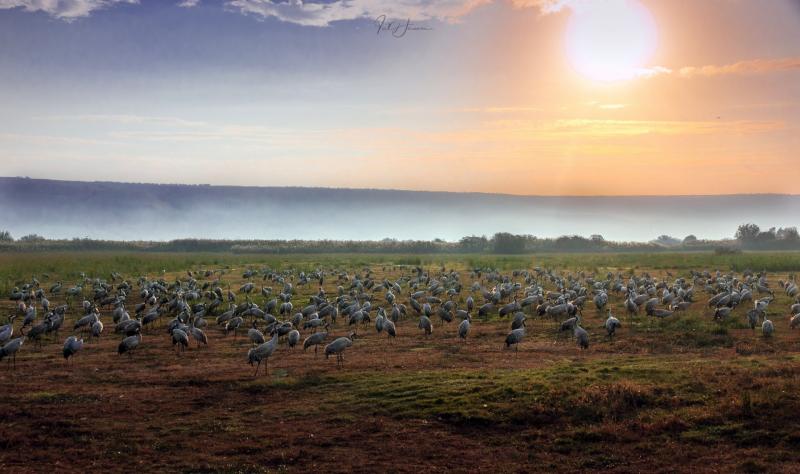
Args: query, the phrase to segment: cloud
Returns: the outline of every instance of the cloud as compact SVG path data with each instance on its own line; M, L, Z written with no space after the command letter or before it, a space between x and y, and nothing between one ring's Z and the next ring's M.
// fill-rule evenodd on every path
M800 56L774 59L756 59L740 61L732 64L718 65L690 66L677 69L672 69L660 66L639 69L636 77L649 78L660 76L673 75L684 78L703 77L710 77L730 75L751 75L800 70Z
M544 109L537 107L511 106L493 106L491 107L470 107L458 109L457 111L465 113L494 114L525 113L539 112Z
M543 14L557 13L566 8L572 8L575 4L580 3L576 0L511 0L512 5L516 8L537 8Z
M276 18L280 20L305 26L325 27L337 21L364 19L373 19L385 14L387 19L409 19L413 21L426 21L435 20L453 22L481 5L491 3L492 0L400 0L396 1L384 0L337 0L330 2L294 0L283 1L263 0L229 0L225 5L243 13L268 18Z
M397 20L457 22L461 18L480 6L500 1L508 2L515 8L536 8L543 15L559 12L567 8L577 10L595 0L225 0L225 7L244 14L264 18L275 18L281 21L314 27L325 27L336 21L374 19L384 14L387 19ZM0 9L21 8L29 12L44 12L56 18L69 21L77 18L89 16L93 11L119 4L139 4L141 0L0 0ZM176 0L179 7L190 8L199 5L201 0ZM610 1L626 1L622 0L605 0Z
M93 11L109 7L118 4L138 4L140 0L0 0L0 10L9 9L20 8L28 12L43 12L57 18L69 21L78 18L89 16Z
M648 78L663 75L667 75L673 72L671 69L661 66L652 66L654 67L641 68L636 71L636 76L642 78Z
M206 122L192 121L176 117L162 116L148 116L124 114L84 114L82 115L56 115L41 117L34 117L38 120L88 122L112 123L123 124L149 124L173 126L188 127L197 127L206 125Z
M800 70L800 57L788 57L790 58L768 59L757 59L741 61L732 64L722 65L710 65L695 67L684 67L679 70L679 75L683 77L708 76L733 75L762 74L785 71Z

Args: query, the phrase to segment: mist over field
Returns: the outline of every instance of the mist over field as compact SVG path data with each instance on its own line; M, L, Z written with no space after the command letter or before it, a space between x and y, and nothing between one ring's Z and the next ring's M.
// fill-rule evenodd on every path
M0 178L0 223L16 237L33 233L49 238L84 237L113 240L167 240L179 238L234 239L304 239L379 240L384 238L456 241L465 235L490 235L498 231L547 237L600 234L609 241L647 241L665 233L682 239L689 234L711 239L732 237L739 223L754 222L763 228L795 226L800 212L800 196L786 195L671 196L625 197L554 197L359 189L208 186L200 185L170 185L64 181L17 178Z

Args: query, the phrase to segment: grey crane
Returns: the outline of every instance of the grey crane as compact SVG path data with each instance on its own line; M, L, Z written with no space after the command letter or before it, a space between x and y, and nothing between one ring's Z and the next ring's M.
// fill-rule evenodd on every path
M328 327L329 325L327 321L323 319L317 318L306 321L303 325L303 329L312 329L313 332L316 332L319 327Z
M418 325L418 328L423 330L426 336L432 335L432 322L428 316L422 315L420 318Z
M208 339L206 334L199 328L192 324L189 329L189 331L192 337L196 342L198 348L201 342L205 345L208 345Z
M759 318L761 314L758 310L757 310L753 308L749 310L748 309L747 315L748 323L751 328L751 330L755 330L755 328L758 323Z
M11 340L0 348L0 362L4 357L9 357L9 365L10 363L13 371L16 366L16 355L19 350L23 344L25 337L24 335L17 338Z
M764 337L771 337L774 331L774 326L771 320L770 320L765 317L765 318L762 324L762 333Z
M332 342L325 346L324 350L326 358L327 359L330 355L335 354L337 358L337 368L343 366L344 360L343 354L346 349L352 345L352 340L347 337L339 337Z
M94 337L99 338L101 335L103 331L104 327L102 321L98 320L93 323L91 327L90 338Z
M620 321L612 315L611 310L607 310L607 318L604 324L604 326L607 332L608 337L611 338L614 336L616 330L622 326Z
M41 323L34 326L26 333L21 329L20 331L26 338L34 341L37 346L41 347L41 337L48 332L49 328L49 322L45 321Z
M132 336L141 333L142 326L141 321L134 319L128 319L121 322L115 326L115 332L124 334L126 336Z
M579 324L579 317L575 316L565 320L560 324L559 329L560 332L564 332L574 330L575 326Z
M118 355L121 355L128 352L129 358L132 358L133 351L140 345L141 339L141 334L137 334L126 337L120 343L118 347Z
M506 348L510 348L513 344L515 346L515 350L518 350L518 345L523 339L526 333L525 326L517 329L512 330L506 337L505 342Z
M386 331L388 340L391 340L397 336L396 326L394 322L390 319L386 318L385 320L384 318L383 329Z
M324 342L328 336L328 332L317 332L312 334L304 340L303 347L304 350L313 345L315 348L315 358L318 350L318 346Z
M381 333L384 329L384 322L386 318L382 315L384 314L379 313L376 318L375 321L375 325L376 331L377 333Z
M469 319L465 319L459 324L458 329L458 334L461 339L462 339L465 343L470 329L470 324L471 324Z
M574 331L574 335L576 339L577 344L583 349L588 349L589 345L589 336L587 331L581 327L579 323L575 325Z
M252 326L248 331L248 339L255 345L259 345L265 343L265 338L262 332L257 329L257 323L253 321Z
M83 339L79 339L73 335L66 338L64 343L62 353L65 360L68 360L72 357L79 351L83 348Z
M527 316L522 312L518 312L514 314L511 325L511 329L517 329L521 327L525 326L525 322L527 318Z
M92 312L77 320L73 327L74 330L82 330L85 328L91 328L94 322L96 322L99 318L97 313Z
M172 329L172 345L175 346L177 345L177 351L180 352L184 351L188 346L189 342L188 335L183 329L179 328Z
M225 330L226 336L230 331L234 331L234 340L237 335L237 331L243 321L242 317L237 316L232 318L226 323Z
M32 324L35 320L37 315L35 306L31 305L26 309L24 320L23 318L23 323L22 327L24 328Z
M594 298L594 303L599 312L601 310L607 305L608 301L608 295L604 291L600 291Z
M300 339L300 334L298 330L294 329L288 333L287 337L288 345L290 348L294 348L296 346Z
M639 307L636 303L633 298L629 298L625 300L625 307L627 312L630 316L637 315L638 315Z
M505 305L500 308L499 313L500 317L512 314L520 310L521 308L520 304L516 300L512 302Z
M714 318L714 319L718 319L721 320L726 319L731 314L732 308L728 307L719 307L715 309Z
M277 331L274 331L272 339L261 344L254 348L248 349L248 363L252 366L255 362L257 366L253 377L257 376L261 363L264 362L265 368L265 375L268 375L268 359L274 352L277 347L279 335Z
M13 323L9 321L9 323L0 327L0 344L2 344L9 340L13 334Z

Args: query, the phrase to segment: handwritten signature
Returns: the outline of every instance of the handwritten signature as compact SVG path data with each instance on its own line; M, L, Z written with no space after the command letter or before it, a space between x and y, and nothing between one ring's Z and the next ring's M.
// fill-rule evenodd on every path
M408 31L429 31L433 29L431 27L413 24L410 20L410 18L404 21L388 20L385 14L377 17L375 21L377 28L377 34L387 33L396 38L401 38L405 36Z

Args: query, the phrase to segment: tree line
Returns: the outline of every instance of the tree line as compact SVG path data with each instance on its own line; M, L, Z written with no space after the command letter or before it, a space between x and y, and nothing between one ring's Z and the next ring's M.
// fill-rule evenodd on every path
M800 250L800 235L795 227L761 230L756 224L748 223L739 226L733 239L705 240L689 235L681 239L664 234L649 242L622 242L605 240L600 234L586 237L576 235L548 238L499 232L490 237L484 236L465 236L455 243L442 240L408 240L386 239L375 241L337 240L237 240L179 239L168 241L115 241L81 238L53 240L32 233L16 239L7 231L0 231L0 251L139 251L162 252L222 252L245 253L389 253L423 254L444 253L474 253L517 254L557 252L645 252L676 251L714 251L726 253L742 250Z

